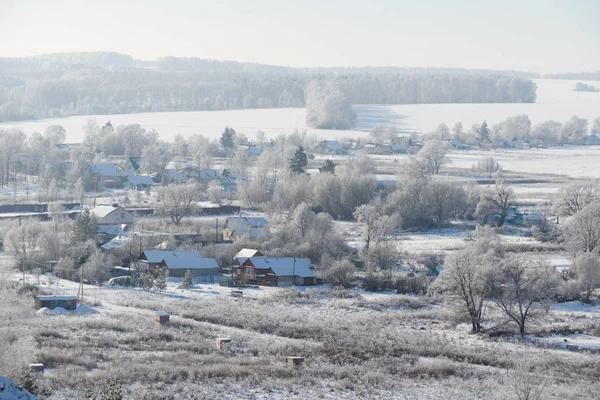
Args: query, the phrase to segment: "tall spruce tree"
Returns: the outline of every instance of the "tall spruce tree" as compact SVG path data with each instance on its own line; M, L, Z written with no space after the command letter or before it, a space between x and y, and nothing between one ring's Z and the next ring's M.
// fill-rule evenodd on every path
M76 242L84 242L89 239L93 237L96 229L96 222L94 218L90 213L89 209L86 209L78 215L74 224L73 229L73 240Z
M154 287L158 290L160 294L161 292L167 289L166 275L164 271L159 271L154 282Z
M290 170L293 175L304 174L306 171L308 164L308 159L306 154L304 151L303 146L299 145L290 162Z
M482 142L486 142L489 141L489 128L487 123L484 119L484 121L481 126L479 132L481 139Z
M235 140L236 132L233 128L226 127L221 136L220 141L221 146L222 146L227 149L231 149L233 148L235 144Z

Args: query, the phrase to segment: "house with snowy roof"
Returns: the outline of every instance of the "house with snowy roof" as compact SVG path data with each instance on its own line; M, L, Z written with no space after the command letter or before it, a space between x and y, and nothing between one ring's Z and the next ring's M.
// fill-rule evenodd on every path
M160 271L165 271L168 277L183 277L188 269L192 276L215 277L219 274L219 266L215 259L211 258L203 258L198 251L194 250L169 251L165 250L151 250L142 252L137 260L143 265L143 269L154 274Z
M97 227L97 232L110 235L116 235L121 234L133 225L134 221L134 215L116 203L111 205L99 205L90 211L90 214L96 219Z
M249 257L236 268L236 278L260 285L282 287L288 287L294 285L314 285L316 282L316 277L312 269L312 265L309 258L305 258L287 257L283 258L261 257Z
M269 222L263 217L228 217L225 222L224 227L222 232L224 241L232 241L241 237L257 238L267 234L270 226Z
M338 141L332 140L324 140L317 145L316 150L318 153L329 154L343 155L348 154L346 150Z
M155 183L151 176L141 175L132 175L127 177L127 186L134 189L139 190L145 190L150 188Z

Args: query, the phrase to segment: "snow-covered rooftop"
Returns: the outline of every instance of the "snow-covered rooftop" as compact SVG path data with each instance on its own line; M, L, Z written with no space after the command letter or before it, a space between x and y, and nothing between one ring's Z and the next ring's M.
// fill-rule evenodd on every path
M281 258L259 257L251 257L250 260L255 267L259 269L271 269L277 276L293 276L293 275L301 277L315 277L315 273L310 269L311 265L310 259L306 258L297 258L291 257Z

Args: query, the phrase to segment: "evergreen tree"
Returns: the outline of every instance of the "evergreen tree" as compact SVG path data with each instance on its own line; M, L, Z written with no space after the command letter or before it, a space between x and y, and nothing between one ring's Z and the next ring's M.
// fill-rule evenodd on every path
M137 286L141 287L144 290L148 291L152 288L153 284L153 280L151 276L146 273L144 273L139 276L137 283Z
M183 284L184 289L188 290L192 288L193 286L193 278L190 270L188 269L184 275Z
M164 271L159 271L154 282L154 287L158 290L160 294L161 292L167 289L166 275Z
M226 127L220 138L220 143L223 147L227 149L231 149L234 147L235 143L236 131L232 128Z
M78 215L74 224L73 229L73 238L74 242L84 242L89 239L92 238L95 233L96 227L96 221L90 213L88 209L86 209Z
M299 146L295 152L294 155L290 161L290 170L293 175L301 174L305 173L308 165L308 159L306 154L302 146Z
M326 161L325 159L324 165L320 168L320 172L323 173L328 173L335 174L335 170L336 166L331 160L327 159Z
M481 126L479 132L481 139L482 142L487 142L489 139L489 130L487 122L486 123L485 119Z

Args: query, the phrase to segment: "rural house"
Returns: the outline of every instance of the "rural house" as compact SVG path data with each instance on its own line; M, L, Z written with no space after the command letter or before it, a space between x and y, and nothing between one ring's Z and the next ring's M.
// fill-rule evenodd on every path
M330 140L324 140L317 145L316 150L319 153L326 154L345 155L347 152L343 147L338 141Z
M293 257L281 258L257 257L239 258L238 260L240 267L236 268L236 278L260 285L268 286L285 287L296 285L307 286L316 284L316 277L311 268L311 261L307 258L297 258Z
M214 258L203 258L197 250L175 251L149 250L142 253L138 259L144 265L144 269L153 274L157 273L160 270L166 271L167 276L174 277L183 277L188 269L193 276L200 276L212 279L219 275L219 266Z
M246 236L250 238L257 238L267 234L269 227L269 222L263 217L227 217L223 230L223 241L232 241L241 237Z
M112 205L100 205L91 210L90 214L95 217L97 224L97 232L99 233L112 234L117 235L133 225L134 219L133 214L116 204Z
M118 172L117 165L112 163L97 163L91 165L91 174L95 182L103 187L118 187L121 182L121 174Z
M151 186L155 184L154 180L149 176L141 176L131 175L133 176L128 176L128 187L138 190L145 190L150 188Z

